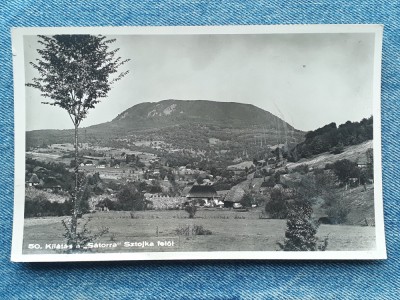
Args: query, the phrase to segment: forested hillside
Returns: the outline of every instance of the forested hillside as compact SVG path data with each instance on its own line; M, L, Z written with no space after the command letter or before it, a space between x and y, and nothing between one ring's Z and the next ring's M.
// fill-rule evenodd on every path
M372 140L373 136L373 116L367 119L365 118L358 122L353 122L349 121L338 126L334 122L312 131L308 132L305 136L305 140L291 150L288 156L289 161L296 161L302 158L308 158L312 156L326 152L331 152L335 154L340 154L345 146L356 145L368 140Z

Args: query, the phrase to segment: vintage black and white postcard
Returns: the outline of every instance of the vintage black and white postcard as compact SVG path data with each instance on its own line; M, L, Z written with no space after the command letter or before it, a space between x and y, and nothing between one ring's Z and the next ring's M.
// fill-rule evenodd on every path
M380 115L380 75L383 26L377 25L298 25L291 26L152 27L95 28L17 28L12 31L13 42L15 99L15 201L12 261L165 260L194 259L386 259L383 216Z

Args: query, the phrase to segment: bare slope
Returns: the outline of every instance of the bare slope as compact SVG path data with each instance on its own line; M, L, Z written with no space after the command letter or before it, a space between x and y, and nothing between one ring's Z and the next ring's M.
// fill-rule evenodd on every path
M355 162L364 163L366 158L365 153L369 148L373 148L373 142L374 141L370 140L363 143L346 147L342 153L338 154L332 154L327 152L312 157L307 159L302 159L295 163L288 163L287 166L290 170L300 165L305 164L313 168L324 168L327 163L332 163L338 160L347 159Z

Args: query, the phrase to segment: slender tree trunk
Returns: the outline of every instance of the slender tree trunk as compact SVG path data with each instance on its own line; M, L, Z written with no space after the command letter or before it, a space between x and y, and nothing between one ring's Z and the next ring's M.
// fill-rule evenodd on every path
M75 166L74 170L75 180L75 184L73 196L73 209L71 221L71 227L72 243L73 249L75 249L77 244L76 236L77 228L77 221L79 206L78 200L79 182L79 172L78 151L78 126L79 125L75 124L75 138L74 142L75 154Z

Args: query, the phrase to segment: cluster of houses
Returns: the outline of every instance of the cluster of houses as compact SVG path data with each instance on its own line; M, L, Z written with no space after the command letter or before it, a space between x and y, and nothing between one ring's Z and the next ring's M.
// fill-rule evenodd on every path
M148 204L147 209L163 210L180 209L184 208L187 205L194 205L200 207L235 208L242 208L241 201L245 193L244 189L236 186L230 190L216 191L212 185L194 185L185 187L180 196L170 196L160 193L144 193L144 199ZM113 201L117 200L113 196L105 195L101 195L92 198L90 201L90 205L93 210L109 211L107 205L104 201L105 198L114 199Z
M165 167L168 171L168 177L165 173L165 168L162 173L155 160L150 165L146 160L146 166L142 168L125 168L128 155L124 153L115 160L97 157L88 156L84 156L84 161L80 163L81 167L100 173L100 177L104 179L123 179L127 182L132 181L146 181L159 180L162 190L162 194L153 194L145 193L145 199L151 203L154 209L169 209L186 205L193 202L196 206L215 207L240 208L242 199L245 194L244 189L237 186L229 190L220 191L216 191L213 184L221 178L215 177L206 171L189 165L172 168L173 167ZM46 177L46 183L41 178L44 178L39 173L45 168L36 167L31 174L27 174L27 179L26 185L32 187L43 188L55 192L61 190L61 187L54 178ZM231 171L236 175L240 174L244 172L248 173L256 169L265 165L266 161L259 161L255 166L253 161L243 161L235 165L228 166L227 170ZM176 197L168 196L171 186L170 175L173 175L179 186L186 185L180 195ZM105 169L102 173L99 169Z
M36 174L42 173L48 171L44 168L39 166L34 168L33 173L27 174L28 175L28 179L26 182L26 187L34 187L45 190L51 192L58 192L62 190L62 188L58 183L56 178L51 176L46 177L46 180L40 179L38 175Z
M138 181L140 178L145 179L158 179L165 180L165 175L160 179L161 173L159 167L154 167L148 166L141 168L135 168L135 170L131 168L124 168L128 165L124 161L116 160L117 161L109 160L102 160L90 157L83 157L87 159L80 163L80 167L87 167L88 170L93 169L107 169L107 172L112 171L109 169L123 169L129 173L126 174L135 174ZM183 166L176 168L168 168L178 181L182 181L195 178L199 176L203 176L207 175L206 172L197 168L191 168L187 166ZM151 160L147 163L152 164L157 163L157 160ZM116 172L121 173L122 171L115 170Z
M96 163L92 160L87 160L84 162L80 163L80 167L94 167L100 169L104 169L107 167L120 168L120 163L111 164L110 162L103 161L99 161Z
M194 205L200 207L236 208L240 208L243 206L240 204L245 193L244 189L236 186L230 190L218 191L211 185L193 185L191 186L186 186L183 190L180 196L172 197L159 194L144 193L145 199L151 203L153 209L177 209L182 208L188 205Z
M141 178L149 180L156 179L161 180L161 186L164 194L156 194L144 193L145 199L151 203L154 209L169 209L183 206L189 203L193 203L198 206L211 207L239 207L239 204L245 192L240 188L232 189L228 191L216 191L213 185L216 179L206 171L186 166L182 166L177 168L170 168L170 173L172 173L177 181L186 182L187 185L178 197L167 196L171 184L167 176L161 179L160 168L144 170L130 170L124 175L135 180L140 182ZM41 167L35 167L32 174L27 174L26 186L39 188L54 192L60 191L61 187L55 178L46 176L46 182L42 181L43 176L37 176L42 172L46 172L45 168ZM86 167L105 168L110 167L101 161L95 161L88 159L80 164ZM116 171L107 170L107 172L100 173L102 179L113 179L120 178ZM196 179L201 179L201 184L196 183ZM114 168L120 168L117 164Z
M185 190L183 191L183 195L185 199L182 206L193 204L197 206L210 207L227 208L231 208L238 209L243 207L241 203L246 193L242 187L238 186L233 186L230 190L226 190L216 191L212 185L194 185L191 187L187 187L188 191L185 195Z

